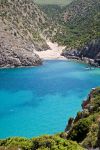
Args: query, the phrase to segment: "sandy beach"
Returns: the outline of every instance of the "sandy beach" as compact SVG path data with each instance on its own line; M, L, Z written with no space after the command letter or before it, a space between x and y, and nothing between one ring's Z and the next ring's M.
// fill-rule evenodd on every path
M56 43L52 43L51 41L47 41L47 43L49 46L51 48L45 51L35 51L36 55L37 53L41 59L46 60L53 60L57 59L62 60L66 60L66 58L62 56L61 55L62 51L65 47L64 46L60 46Z

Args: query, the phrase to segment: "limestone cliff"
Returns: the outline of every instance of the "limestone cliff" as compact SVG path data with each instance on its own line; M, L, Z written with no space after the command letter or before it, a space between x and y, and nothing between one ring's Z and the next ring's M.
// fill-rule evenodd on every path
M41 64L41 61L38 55L34 54L34 50L44 50L48 49L48 46L45 41L43 37L44 32L47 26L48 22L48 21L45 14L40 10L36 4L34 4L33 0L0 0L0 67L8 67L27 66L31 66Z
M34 52L34 48L35 49L33 44L32 43L22 39L21 37L18 38L13 35L7 31L5 31L5 26L0 20L0 26L1 24L0 29L0 67L14 67L25 66L29 66L40 65L42 62L38 55L37 56Z

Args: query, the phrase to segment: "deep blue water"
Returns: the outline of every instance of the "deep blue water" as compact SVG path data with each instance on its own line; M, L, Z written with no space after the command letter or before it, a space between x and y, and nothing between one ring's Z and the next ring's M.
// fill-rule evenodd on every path
M66 126L69 117L76 115L77 111L81 110L81 104L83 100L87 95L91 88L98 86L100 86L100 69L97 68L92 70L86 70L87 65L85 64L75 62L71 61L45 61L43 65L38 67L28 68L6 69L1 69L0 72L0 138L3 138L11 136L22 136L29 137L38 136L44 134L53 134L64 130Z

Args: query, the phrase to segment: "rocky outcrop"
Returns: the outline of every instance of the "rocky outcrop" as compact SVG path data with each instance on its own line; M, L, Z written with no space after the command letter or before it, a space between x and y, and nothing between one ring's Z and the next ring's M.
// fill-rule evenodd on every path
M100 39L95 39L97 40L93 40L84 47L81 49L79 56L79 57L83 58L81 57L86 58L84 57L91 59L92 59L100 65Z
M5 26L0 19L0 26L1 24L0 29L0 67L12 67L27 66L31 66L40 65L42 62L38 55L34 53L35 48L33 44L31 43L33 42L29 42L25 40L20 37L17 37L13 35L8 31L5 31Z
M13 49L13 47L11 48L9 48L4 45L0 42L0 67L13 67L28 66L34 66L42 64L42 62L38 55L36 55L36 54L29 51L28 51L24 48Z
M67 139L70 139L78 142L84 147L87 149L91 149L91 148L95 149L96 148L100 149L100 87L96 88L93 88L89 95L87 99L83 101L82 106L82 111L77 113L76 117L74 119L72 118L69 119L68 124L65 130L66 133L67 131Z
M100 66L100 39L95 39L97 40L93 40L86 45L84 47L77 50L75 49L66 50L66 48L63 52L62 55L70 59L75 59L83 61L91 65L96 66Z
M67 50L65 49L62 53L61 55L67 58L72 59L79 59L79 56L80 52L79 51L75 49L71 49Z
M39 51L46 50L50 47L47 44L43 35L44 30L48 28L48 20L46 16L33 1L34 0L12 0L0 0L0 67L10 67L29 66L40 65L42 62L38 55L34 53L34 51L39 50Z
M45 48L48 49L48 46L45 41L43 37L43 32L50 27L48 27L48 19L44 13L41 10L34 2L33 0L0 0L0 18L6 26L6 30L8 31L15 36L19 37L20 35L23 39L31 41L38 46L37 47L37 51L39 46L39 50L41 46L41 50L44 50L44 46L45 44Z

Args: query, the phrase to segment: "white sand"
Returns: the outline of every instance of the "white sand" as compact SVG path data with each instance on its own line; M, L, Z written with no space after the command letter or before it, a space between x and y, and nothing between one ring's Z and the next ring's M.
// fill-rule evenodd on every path
M58 59L63 60L67 59L65 57L61 56L62 50L66 47L62 46L58 46L58 44L56 43L52 43L51 41L47 41L47 43L49 46L51 48L45 51L35 51L36 55L37 53L41 59L46 60L53 60Z

